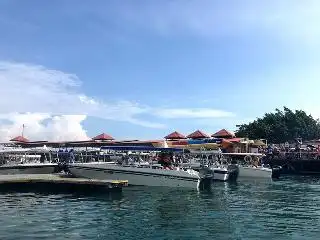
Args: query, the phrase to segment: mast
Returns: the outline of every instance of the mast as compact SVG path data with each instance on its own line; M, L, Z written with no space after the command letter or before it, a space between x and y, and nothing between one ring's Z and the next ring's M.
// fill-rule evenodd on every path
M25 125L23 123L22 128L22 135L20 136L24 137L24 135Z

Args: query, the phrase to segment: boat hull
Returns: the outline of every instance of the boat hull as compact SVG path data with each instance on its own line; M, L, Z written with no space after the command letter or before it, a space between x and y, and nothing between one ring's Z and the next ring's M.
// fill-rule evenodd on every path
M199 177L191 175L183 171L163 170L143 168L125 167L112 165L94 164L69 164L68 168L72 175L79 177L104 180L108 179L113 180L128 180L128 185L153 186L172 187L195 188L199 188L201 182Z
M53 173L57 171L58 165L56 164L44 164L38 163L40 164L24 164L10 165L6 165L0 166L0 175L23 174L49 174Z
M272 177L272 169L266 168L259 168L239 166L239 173L238 178L254 178L271 179Z
M238 177L239 171L239 170L238 166L234 165L229 165L228 167L224 168L215 167L211 168L214 173L213 179L217 181L236 181Z
M228 170L220 169L214 168L216 169L212 169L214 173L213 179L216 181L228 181L229 177L229 173Z

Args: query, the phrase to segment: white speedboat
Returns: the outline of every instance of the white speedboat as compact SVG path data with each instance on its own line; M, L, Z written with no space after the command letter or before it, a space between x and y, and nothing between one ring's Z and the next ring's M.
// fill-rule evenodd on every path
M1 161L0 170L0 175L17 174L48 174L53 173L58 170L58 164L52 162L45 159L44 154L48 153L48 151L42 150L25 149L21 149L17 148L18 149L4 149L0 150L0 163Z
M214 171L214 180L221 181L236 181L238 177L239 173L239 169L237 165L231 164L224 166L213 166L209 168Z
M54 173L58 168L58 164L52 163L11 163L9 164L5 164L0 166L0 175L23 174L47 174Z
M255 153L224 153L223 156L230 157L235 157L241 159L241 158L244 160L238 161L241 163L238 165L239 171L238 177L239 179L244 178L249 178L266 179L270 179L275 175L279 176L280 172L281 171L277 171L277 174L273 174L273 169L266 165L263 165L261 159L264 155L263 154Z
M224 181L235 180L237 179L239 170L237 165L235 164L230 164L222 155L220 151L213 151L215 150L208 151L204 151L200 150L202 151L192 151L191 155L194 156L191 160L192 163L195 164L207 166L214 172L213 177L214 180L219 181Z
M214 172L214 178L212 179L219 181L228 181L229 177L229 172L227 168L223 167L213 167L209 168Z
M191 169L186 170L177 168L172 170L160 168L158 165L129 165L125 166L121 165L105 163L72 163L67 165L71 174L77 177L106 180L106 179L115 180L128 180L129 185L154 186L179 187L186 188L192 188L199 189L210 188L213 176L212 170L203 168L198 171Z
M239 165L239 173L238 177L241 178L266 178L271 179L272 177L272 170L273 169L261 166L254 167L256 166L243 166Z

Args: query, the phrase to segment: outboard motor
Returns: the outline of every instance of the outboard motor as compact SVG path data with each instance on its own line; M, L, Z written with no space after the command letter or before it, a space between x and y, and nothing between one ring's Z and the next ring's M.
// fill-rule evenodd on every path
M57 166L57 169L56 167L54 172L57 173L64 171L64 172L68 172L68 170L66 162L59 162Z
M231 181L236 181L238 177L239 173L239 168L237 164L232 163L228 165L227 169L229 173L229 177L228 180Z
M59 151L58 154L59 158L58 167L56 171L56 172L60 172L64 171L66 173L70 173L70 172L67 165L70 161L74 161L74 157L73 150L71 150L70 153L68 151L62 152L64 151Z
M211 190L212 188L213 180L213 176L214 172L211 169L207 168L203 168L199 169L199 175L200 179L198 183L197 189L200 190Z
M279 179L281 174L282 168L281 166L275 166L277 167L273 167L272 170L272 178L277 179Z
M200 179L198 185L197 189L201 191L206 190L210 190L212 189L213 179L211 178L202 178L204 179Z

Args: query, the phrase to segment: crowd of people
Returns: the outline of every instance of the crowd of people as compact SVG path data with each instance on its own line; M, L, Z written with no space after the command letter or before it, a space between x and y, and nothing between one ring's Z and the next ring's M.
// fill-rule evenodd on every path
M307 145L303 146L301 142L297 140L295 144L290 146L288 143L279 145L271 144L265 147L259 147L258 152L264 154L269 157L273 158L277 157L278 158L309 158L320 159L320 145L316 146L311 145Z

